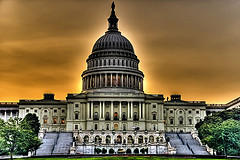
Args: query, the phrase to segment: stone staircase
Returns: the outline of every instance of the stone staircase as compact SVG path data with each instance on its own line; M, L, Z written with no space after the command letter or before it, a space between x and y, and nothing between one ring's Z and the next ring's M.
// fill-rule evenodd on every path
M73 137L72 133L45 133L44 137L42 140L43 144L40 147L36 152L36 156L54 155L65 155L69 154L71 145L72 145L73 140L72 135Z
M201 146L199 142L195 139L194 139L190 133L166 133L166 137L169 137L170 139L170 143L175 149L176 147L176 154L183 155L209 155L209 154L204 146Z

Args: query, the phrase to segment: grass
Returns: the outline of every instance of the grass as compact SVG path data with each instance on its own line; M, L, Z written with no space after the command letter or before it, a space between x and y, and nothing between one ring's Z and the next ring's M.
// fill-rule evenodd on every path
M145 156L141 157L134 157L134 156L119 157L113 156L115 157L99 157L83 158L69 158L67 159L80 160L185 160L188 158L172 158L156 157L146 157L148 156L144 157ZM28 160L66 160L66 158L27 158L29 159L25 159ZM199 158L193 159L196 160L217 160L215 159ZM220 160L225 160L223 159L217 159Z

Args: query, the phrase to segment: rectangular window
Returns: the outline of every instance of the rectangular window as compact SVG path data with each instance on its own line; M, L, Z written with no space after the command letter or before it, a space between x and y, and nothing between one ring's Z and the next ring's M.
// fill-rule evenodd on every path
M153 105L153 108L156 108L156 105Z
M199 114L199 111L196 111L196 114Z
M37 113L37 110L34 110L35 113Z
M62 110L62 113L66 112L64 111L66 110Z
M190 114L193 112L189 111L187 112Z
M56 124L57 122L57 118L53 118L53 124Z
M98 125L96 123L95 125L95 130L97 130L98 129Z
M61 124L65 124L65 118L62 118L61 120Z
M75 107L78 108L79 106L79 104L75 104Z
M154 112L153 116L153 120L156 120L156 114Z
M75 125L75 130L78 130L78 125Z
M170 124L173 124L173 119L170 119Z
M192 125L192 119L189 119L189 125Z
M170 113L173 114L173 110L170 110Z
M54 113L57 113L57 110L55 108Z
M27 108L26 112L28 113L29 111Z

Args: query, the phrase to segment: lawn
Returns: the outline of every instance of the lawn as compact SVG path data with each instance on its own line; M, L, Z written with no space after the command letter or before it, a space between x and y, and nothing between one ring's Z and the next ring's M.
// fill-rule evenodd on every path
M113 156L115 157L101 157L85 158L70 158L68 159L79 160L184 160L187 158L172 158L156 157L136 157L132 156L128 157L129 156L123 157L119 157ZM66 158L27 158L29 159L25 159L28 160L66 160ZM194 157L194 160L216 160L216 159L212 159L198 158L195 159ZM218 159L219 160L225 160L223 159Z

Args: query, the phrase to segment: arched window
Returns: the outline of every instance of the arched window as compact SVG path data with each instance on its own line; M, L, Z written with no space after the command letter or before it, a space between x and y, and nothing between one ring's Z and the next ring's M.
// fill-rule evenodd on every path
M117 137L117 143L120 144L122 143L122 138L119 134Z
M151 136L149 138L150 143L154 143L154 138L155 137Z
M95 136L95 142L98 143L99 143L101 139L100 136L96 135L98 136Z
M106 137L106 144L110 144L111 142L111 137L112 136L108 135Z
M47 124L47 117L45 115L43 118L43 123L46 124Z
M139 144L142 144L143 142L143 136L139 136L138 141Z
M128 136L128 142L127 140L128 144L130 144L134 143L133 140L133 139L131 135Z
M86 136L84 136L84 142L86 142L84 143L89 142L89 138L86 134Z

